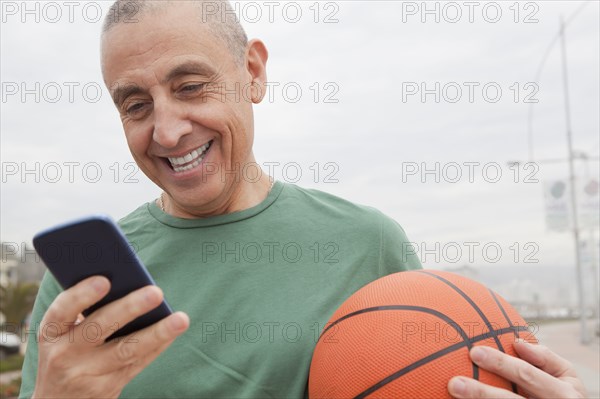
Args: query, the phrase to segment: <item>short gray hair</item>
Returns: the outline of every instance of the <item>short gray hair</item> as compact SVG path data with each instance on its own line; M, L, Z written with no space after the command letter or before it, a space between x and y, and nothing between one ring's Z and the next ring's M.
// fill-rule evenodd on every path
M103 23L102 36L114 27L122 23L130 23L136 21L147 12L161 10L168 6L175 6L182 3L192 3L198 7L200 18L199 23L204 24L214 36L221 39L226 44L237 63L244 64L246 46L248 41L247 36L237 17L229 1L225 0L116 0L111 6Z

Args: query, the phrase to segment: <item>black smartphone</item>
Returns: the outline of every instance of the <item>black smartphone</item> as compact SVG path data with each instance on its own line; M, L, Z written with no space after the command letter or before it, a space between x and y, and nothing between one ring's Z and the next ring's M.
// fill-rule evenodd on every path
M111 281L110 292L101 300L82 313L86 316L103 306L147 285L155 285L154 281L117 225L107 216L92 216L56 226L38 233L32 241L37 252L55 278L63 288L67 289L84 279L96 275L103 275ZM115 331L107 340L126 335L151 325L173 313L165 299L158 307L123 326L115 326Z

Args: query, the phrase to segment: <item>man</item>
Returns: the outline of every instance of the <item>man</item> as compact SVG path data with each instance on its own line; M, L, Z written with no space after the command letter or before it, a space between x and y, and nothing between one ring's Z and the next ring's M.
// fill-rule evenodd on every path
M108 293L109 281L94 276L63 292L50 275L45 276L33 313L33 325L39 324L39 343L31 339L23 372L22 397L132 397L284 398L305 396L310 358L318 335L330 315L351 294L365 284L389 273L421 267L415 257L403 252L404 232L397 224L375 210L355 205L324 193L275 182L262 172L249 179L242 171L256 165L252 149L254 131L252 105L260 102L265 92L267 51L261 40L247 40L238 22L202 14L203 2L118 2L112 7L102 37L102 72L121 117L130 151L143 172L164 191L160 198L137 209L119 223L160 287L146 287L108 305L84 319L80 313ZM474 362L517 383L537 397L576 397L584 391L567 362L542 348L520 343L515 348L528 363L494 351L473 351ZM103 342L115 329L158 305L164 296L172 307L181 311L130 337L117 341ZM512 397L516 395L461 377L450 382L449 391L456 397ZM135 9L137 23L126 23L118 18ZM90 338L90 326L97 334Z

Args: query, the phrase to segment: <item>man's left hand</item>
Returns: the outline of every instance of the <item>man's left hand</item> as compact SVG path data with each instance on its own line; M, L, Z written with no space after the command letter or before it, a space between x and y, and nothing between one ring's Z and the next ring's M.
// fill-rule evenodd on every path
M516 384L530 396L537 398L584 398L586 394L583 384L577 376L571 363L542 345L530 344L523 341L514 343L515 349L520 358L514 357L493 348L482 346L472 348L470 352L471 360L480 367L496 374ZM456 398L523 398L519 395L503 389L487 385L471 378L461 376L452 378L448 384L449 393Z

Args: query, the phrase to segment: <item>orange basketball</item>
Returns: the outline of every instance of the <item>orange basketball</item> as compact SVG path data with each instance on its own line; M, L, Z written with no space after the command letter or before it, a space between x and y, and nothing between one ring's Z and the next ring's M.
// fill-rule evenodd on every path
M311 364L309 380L309 395L311 399L332 398L450 398L446 385L451 377L458 375L468 376L489 384L517 392L518 388L508 381L480 368L470 361L468 351L475 345L487 345L516 356L512 344L518 337L531 342L537 342L527 328L526 321L502 298L481 284L453 273L429 270L421 270L393 274L379 279L367 285L348 298L334 314L322 332L316 346Z

